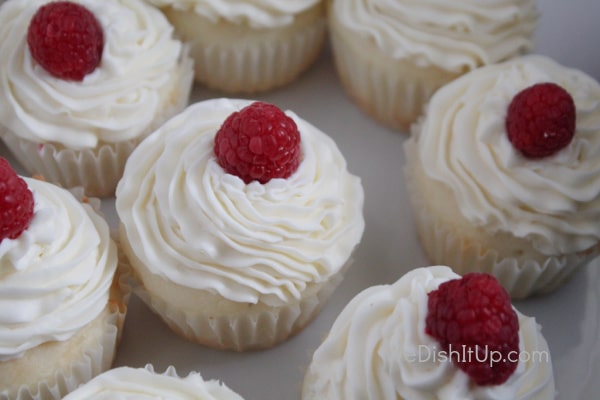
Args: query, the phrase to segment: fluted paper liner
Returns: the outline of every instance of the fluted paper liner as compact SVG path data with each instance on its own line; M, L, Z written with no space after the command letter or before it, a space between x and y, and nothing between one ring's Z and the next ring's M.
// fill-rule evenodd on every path
M471 272L484 272L494 275L514 300L554 291L562 284L578 269L586 264L600 254L600 249L599 245L585 251L571 254L541 257L542 260L526 259L522 260L501 254L496 248L484 248L475 241L461 237L453 226L443 223L429 210L425 206L426 202L421 196L417 182L413 179L415 172L413 163L418 162L417 158L409 157L404 172L406 184L411 200L416 228L421 244L431 263L438 265L446 265L450 267L457 273L462 275Z
M276 307L243 308L246 304L240 304L240 311L233 315L219 315L215 310L199 308L191 310L182 310L173 306L163 299L159 293L150 293L143 285L139 279L134 279L133 290L174 332L191 341L217 349L240 351L257 350L270 348L286 340L302 330L319 312L341 281L346 270L351 262L349 261L341 270L325 282L313 285L304 291L301 299Z
M127 282L127 274L119 270L115 278L108 305L100 316L68 341L59 344L69 345L69 341L90 341L81 352L64 351L74 356L66 368L55 371L52 376L43 381L33 382L28 385L23 385L16 390L0 389L0 400L58 400L83 383L88 381L95 376L111 367L120 338L126 314L130 289ZM101 335L94 335L95 329L102 329ZM88 337L99 336L91 340L85 338ZM27 353L22 357L28 357ZM12 359L6 362L11 363Z
M459 75L434 67L419 67L409 59L393 59L381 51L372 43L343 28L337 20L335 13L329 12L329 25L330 37L336 70L343 87L351 99L367 114L379 123L397 131L408 133L410 125L421 115L424 106L435 91L444 84L455 78Z
M124 169L125 163L128 157L140 141L134 140L111 144L106 143L97 148L91 149L76 150L49 143L42 144L23 139L14 134L4 134L3 139L8 148L22 166L26 169L29 174L41 174L50 182L55 183L67 188L75 186L85 186L86 193L92 196L107 197L114 195L114 191Z
M225 383L217 379L205 379L199 371L191 371L186 375L180 375L174 366L170 365L162 372L158 372L150 362L143 367L121 366L103 373L70 393L63 399L81 399L86 395L94 398L117 399L157 399L174 400L186 398L215 400L220 399L235 399L242 400L241 396L228 387ZM148 379L150 387L146 389L140 385L148 384ZM120 380L114 385L110 385L115 379ZM196 391L193 396L191 391Z
M294 80L304 71L315 62L323 47L326 36L326 24L323 8L318 4L315 10L311 10L299 17L297 21L289 25L278 28L255 29L245 25L229 23L223 20L216 23L189 10L180 10L170 7L163 10L183 39L191 45L190 54L194 60L195 80L211 88L231 93L249 93L262 92L286 85Z

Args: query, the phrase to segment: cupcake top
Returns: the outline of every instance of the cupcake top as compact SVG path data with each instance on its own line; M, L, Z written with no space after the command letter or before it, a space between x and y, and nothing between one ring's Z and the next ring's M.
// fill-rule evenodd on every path
M461 369L456 366L452 358L469 357L467 352L459 348L453 348L444 352L436 338L426 333L430 293L440 288L443 283L461 278L444 265L411 270L393 284L370 287L355 296L338 316L325 340L315 352L305 380L303 399L393 399L402 398L418 400L449 399L481 400L486 399L554 399L554 384L552 368L548 347L535 320L515 311L518 318L518 354L510 355L511 359L518 360L516 367L507 380L500 384L478 385ZM478 353L479 361L489 362L484 353ZM490 350L487 357L492 358L491 354L498 355Z
M33 17L50 0L13 0L4 2L0 8L0 120L9 130L25 139L40 143L52 142L76 149L93 148L100 142L117 142L136 139L153 129L152 123L158 123L150 116L167 114L165 110L176 109L187 102L192 82L192 64L182 43L173 38L173 28L160 11L141 0L79 0L74 2L88 9L99 24L101 45L100 63L80 81L60 78L51 74L34 59L28 41L28 30Z
M385 53L394 58L412 60L416 65L424 67L433 66L455 73L465 72L479 66L500 61L529 50L533 47L532 39L538 15L534 0L495 0L483 2L475 0L463 0L450 2L443 0L372 0L367 2L360 0L335 0L331 11L344 27L371 41Z
M108 303L109 291L117 265L116 246L110 238L108 224L87 204L82 204L68 191L46 182L28 178L23 178L33 195L33 215L28 227L13 239L6 237L0 243L0 361L18 357L28 350L45 342L67 340L99 315Z
M143 141L128 160L123 177L117 188L116 208L129 243L135 254L153 273L186 287L211 290L232 301L279 305L299 298L306 285L326 281L343 267L361 238L364 228L363 208L364 195L360 179L348 172L345 159L332 139L290 111L284 113L296 123L300 137L301 161L288 178L274 178L263 184L256 181L246 183L240 177L226 172L214 155L215 136L228 117L254 103L248 100L214 99L194 104L172 119Z
M272 28L284 26L293 22L295 16L311 8L316 4L321 2L321 0L288 0L284 1L276 0L148 0L152 3L160 7L172 6L177 9L186 10L194 10L197 14L205 17L215 22L222 20L237 24L248 24L250 27L259 29L264 28Z
M600 164L597 154L600 149L600 84L583 72L565 67L544 56L529 55L496 65L483 67L469 73L440 89L432 98L421 121L413 126L413 135L407 143L407 153L415 153L421 160L425 174L430 178L450 188L456 197L459 209L469 223L499 232L509 232L517 237L529 239L534 247L543 254L568 254L589 249L600 241ZM524 155L508 136L507 129L508 109L517 94L539 83L551 83L563 88L573 100L575 125L572 138L562 149L548 156L533 158Z
M65 396L63 400L92 399L146 400L153 399L175 399L182 400L186 399L221 400L244 400L240 396L221 383L215 380L204 381L199 373L191 373L185 377L179 377L172 365L162 374L155 373L151 364L143 368L121 367L104 372Z

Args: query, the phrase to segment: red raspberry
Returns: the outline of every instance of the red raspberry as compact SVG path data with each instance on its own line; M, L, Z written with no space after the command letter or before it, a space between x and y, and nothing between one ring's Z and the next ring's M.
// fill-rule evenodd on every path
M263 184L274 178L288 178L299 166L301 156L300 135L294 121L274 105L262 102L254 102L241 110L230 115L224 122L215 137L214 151L219 164L229 173L238 176L246 183L256 180Z
M541 158L552 155L568 145L574 136L575 128L575 105L571 96L565 89L553 83L541 83L529 87L518 93L510 103L506 119L506 129L509 139L515 148L528 158Z
M34 201L32 192L29 189L26 182L16 174L6 159L0 157L0 242L6 238L15 239L28 227L33 216Z
M102 27L93 14L84 6L67 1L50 2L39 8L30 23L27 36L28 45L33 58L37 62L49 73L55 77L67 80L81 81L89 73L95 70L101 60L104 42Z
M509 295L493 276L482 273L470 273L461 278L442 283L437 290L430 292L428 296L428 311L426 319L426 333L434 337L455 365L466 373L477 385L495 385L504 383L517 368L519 353L519 324L517 315L512 307Z

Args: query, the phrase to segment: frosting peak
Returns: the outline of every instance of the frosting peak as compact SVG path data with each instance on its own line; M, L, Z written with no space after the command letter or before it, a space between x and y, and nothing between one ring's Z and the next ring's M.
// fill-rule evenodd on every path
M600 242L600 163L596 155L600 149L600 84L582 72L565 67L544 56L528 55L500 64L483 67L459 78L438 91L432 99L421 122L414 126L414 133L407 146L415 145L427 175L454 191L461 214L472 224L479 226L484 224L494 231L509 232L517 237L528 238L537 250L547 255L568 254L586 250ZM514 149L508 138L505 127L505 119L509 104L516 94L525 88L540 82L553 82L563 87L573 98L576 111L576 132L568 146L552 156L537 160L526 158Z
M111 143L136 139L146 134L156 120L148 115L168 115L168 110L177 109L180 101L186 101L192 82L192 64L182 43L173 38L173 28L161 12L143 1L135 0L82 0L76 1L91 11L102 26L104 33L104 44L101 61L98 67L81 81L68 81L53 77L33 60L27 44L27 30L32 17L39 7L51 0L21 0L4 2L0 7L0 59L4 60L0 75L0 121L15 134L30 141L44 143L58 143L73 149L94 148L100 142Z
M213 151L214 136L227 116L251 103L247 100L215 99L197 103L169 121L140 144L129 159L117 191L116 208L132 249L151 272L178 284L191 288L212 290L232 301L255 303L260 301L272 305L298 299L308 284L321 283L339 271L349 259L364 230L363 206L364 195L360 179L348 172L345 160L332 139L290 111L285 113L295 121L300 133L303 158L297 170L287 179L275 178L263 185L255 181L246 185L239 177L226 173L218 163Z
M351 300L335 321L326 339L315 352L305 380L303 395L303 400L329 398L354 400L363 399L395 400L399 398L418 400L458 399L471 400L523 400L530 399L549 400L554 398L554 382L548 347L535 320L517 312L520 328L520 351L548 358L525 361L526 357L519 357L519 363L516 370L504 384L493 386L475 386L463 371L455 367L450 359L442 353L436 340L425 333L425 320L427 313L428 293L438 288L439 284L460 277L445 265L411 270L393 284L369 287Z
M444 0L373 0L369 1L357 0L334 1L332 10L345 28L358 33L372 42L391 57L412 59L419 66L436 66L454 73L465 72L479 66L500 61L529 50L533 47L533 33L536 25L538 13L534 1L504 0L481 1L465 0L449 2Z
M271 28L284 26L290 24L294 21L295 16L309 9L321 0L287 0L283 1L279 0L150 0L150 2L160 7L172 6L177 9L190 10L215 22L222 20L238 24L247 24L254 28Z

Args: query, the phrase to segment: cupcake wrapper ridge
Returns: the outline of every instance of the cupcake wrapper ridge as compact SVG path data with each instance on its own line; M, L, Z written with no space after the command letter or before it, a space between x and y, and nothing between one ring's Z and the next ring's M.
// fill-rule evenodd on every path
M274 31L254 29L221 22L216 24L190 11L168 8L164 10L168 18L180 29L185 40L189 42L191 47L190 53L194 60L195 80L213 89L231 93L253 93L267 91L290 83L315 62L323 47L326 35L326 23L324 17L296 27L284 27ZM185 34L186 29L191 29L190 33ZM195 29L203 29L196 33Z
M204 309L182 310L172 306L159 296L146 290L139 280L135 282L133 287L134 293L176 333L188 340L213 348L223 350L244 351L265 349L270 348L286 340L299 332L314 319L334 291L343 279L344 274L350 263L349 261L338 273L331 277L328 281L310 288L306 291L301 299L290 304L258 310L248 309L232 315L220 315Z
M120 339L127 311L127 306L131 292L131 288L128 281L129 277L128 267L124 266L124 270L118 270L112 287L109 302L101 321L103 331L98 341L84 351L64 370L56 371L52 377L45 381L24 385L15 390L4 389L0 391L0 400L59 400L68 393L97 375L109 369L112 365Z
M412 179L411 165L407 165L405 169L406 184L410 194L416 228L422 247L431 263L450 266L456 273L463 275L470 272L484 272L494 275L507 291L513 299L521 299L554 291L579 269L584 266L600 254L600 244L585 251L572 254L553 256L548 256L542 261L531 259L520 260L514 257L504 256L494 248L484 248L475 241L463 238L449 225L441 222L423 205L427 203L420 197L416 183Z
M422 114L423 108L431 96L439 87L455 78L457 74L433 67L417 67L408 59L392 59L362 38L355 37L343 28L336 20L335 15L329 13L330 37L336 70L343 87L351 99L368 115L383 125L397 131L408 133L410 125Z

